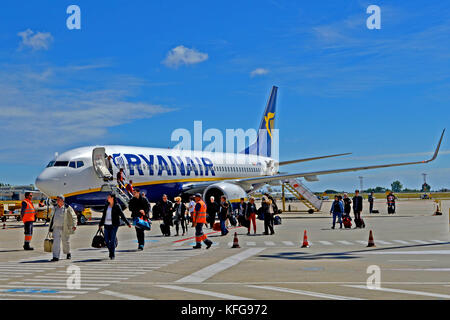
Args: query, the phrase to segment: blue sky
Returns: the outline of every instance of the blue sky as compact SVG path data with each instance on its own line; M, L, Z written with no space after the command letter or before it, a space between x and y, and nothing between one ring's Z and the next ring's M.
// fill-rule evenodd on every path
M0 13L0 140L0 181L13 184L32 183L54 153L85 145L120 144L171 148L170 135L175 128L193 129L193 120L202 120L204 128L257 128L272 84L279 87L276 127L280 128L280 159L285 160L341 152L354 152L351 156L283 167L288 172L317 170L391 162L421 160L431 153L443 128L449 128L450 110L450 3L427 1L394 2L390 1L293 1L261 0L240 2L220 1L38 1L3 1ZM417 188L422 182L421 172L428 173L428 181L432 188L450 187L450 146L447 132L440 157L430 165L322 176L319 182L306 184L313 190L335 189L351 190L359 186L358 175L364 176L364 186L387 186L398 178L406 187ZM66 9L71 3L81 7L81 30L68 30ZM381 30L368 30L366 9L371 3L381 7Z

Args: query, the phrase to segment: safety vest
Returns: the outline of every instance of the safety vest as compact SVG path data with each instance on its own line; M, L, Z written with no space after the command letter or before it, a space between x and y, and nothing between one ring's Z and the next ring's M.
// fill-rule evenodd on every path
M197 223L206 223L206 211L207 207L203 200L201 200L197 203L200 203L201 206L200 211L194 211L194 221Z
M24 211L23 218L22 216L22 220L25 224L25 222L35 221L35 215L36 213L34 207L32 203L29 199L24 199L24 201L26 204L27 205Z

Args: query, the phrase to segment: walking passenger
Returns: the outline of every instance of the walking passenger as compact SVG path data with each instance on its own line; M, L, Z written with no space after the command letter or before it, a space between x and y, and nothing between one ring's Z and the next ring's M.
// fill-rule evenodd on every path
M176 231L176 236L180 235L179 234L179 225L181 224L182 229L183 231L182 236L184 236L186 231L186 227L185 223L186 217L186 206L181 201L181 197L175 197L175 204L173 208L174 214L174 220Z
M60 246L62 241L63 248L63 252L66 256L67 259L71 259L70 246L70 236L75 232L77 224L77 217L72 207L70 206L66 206L64 202L65 199L63 195L59 195L57 198L57 203L54 207L49 227L49 232L53 233L53 244L52 251L53 255L52 262L59 261L60 253Z
M374 197L374 193L373 191L369 194L368 198L369 206L369 213L372 213L373 209L374 199L375 199Z
M343 201L344 203L344 215L350 217L351 207L352 200L349 198L347 193L344 193Z
M359 190L355 190L355 195L353 198L353 208L355 219L355 228L360 228L361 222L361 213L363 209L363 200L362 196L359 195Z
M166 194L165 193L162 197L162 201L160 201L154 206L157 206L162 219L165 226L165 230L164 235L166 236L170 236L171 234L170 227L173 226L173 205L171 201L168 198Z
M250 235L251 224L253 223L253 226L254 234L256 234L256 217L257 211L254 197L250 197L249 201L246 206L246 211L245 216L246 218L249 222L248 227L248 231L247 235Z
M206 205L201 198L201 194L197 193L195 196L196 205L195 207L192 226L196 228L195 239L197 244L192 248L196 249L200 249L202 240L205 244L207 249L211 248L212 241L208 239L206 235L204 234L202 229L204 224L206 224Z
M139 188L134 188L133 197L129 203L129 209L131 212L131 218L138 218L149 219L150 204L147 199L141 197ZM135 226L138 243L138 250L143 250L145 242L144 235L144 230Z
M126 186L126 190L128 195L129 195L130 199L133 195L133 181L131 180L129 180L129 182Z
M271 235L275 234L274 233L273 222L274 206L272 200L268 199L267 196L263 196L262 201L262 210L264 217L264 230L265 228L264 234L267 235L269 234L268 230L270 229Z
M395 196L392 191L388 194L387 198L388 212L388 214L394 214L396 209L395 202L396 197Z
M25 198L22 202L21 211L21 219L24 224L24 231L25 237L23 246L24 250L35 250L30 245L32 239L33 229L33 224L35 220L35 216L36 212L32 200L33 195L30 191L25 193Z
M120 168L119 173L118 171L116 178L117 176L117 182L119 186L120 189L124 190L125 188L125 178L124 169L122 168Z
M219 205L215 200L214 196L212 196L210 197L210 201L207 205L207 213L210 226L211 230L212 229L216 219L216 216L219 211Z
M189 206L188 208L189 218L192 223L192 217L194 212L195 206L196 204L194 200L194 196L190 196L189 201Z
M342 201L340 200L338 195L336 195L334 200L331 206L330 214L334 215L333 216L333 220L332 229L335 229L336 217L338 217L338 221L340 225L341 230L342 228L342 215L344 212L344 206Z
M119 204L117 203L115 194L110 193L107 198L107 203L103 211L102 217L99 224L99 230L104 226L104 235L106 244L109 251L109 257L112 261L115 257L116 237L118 229L121 223L120 220L123 220L131 229L131 225L126 218Z
M226 221L228 217L229 204L227 200L226 196L221 196L220 209L219 214L219 218L221 229L221 235L224 236L229 232L226 227Z

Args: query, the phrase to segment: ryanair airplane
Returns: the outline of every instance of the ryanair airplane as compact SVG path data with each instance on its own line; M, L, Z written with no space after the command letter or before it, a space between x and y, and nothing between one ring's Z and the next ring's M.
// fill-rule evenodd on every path
M241 198L246 198L247 194L266 184L272 184L292 178L302 177L309 181L317 180L317 175L427 163L436 159L445 131L443 131L433 157L424 161L389 164L308 172L288 173L280 173L278 167L289 164L345 155L341 154L330 155L287 161L280 161L272 156L272 131L274 127L276 108L277 89L274 85L261 121L256 141L240 153L236 154L185 150L150 148L126 146L93 146L74 149L57 156L36 179L36 186L49 197L55 197L60 194L64 194L67 204L93 208L103 207L108 193L120 191L113 179L122 167L127 178L133 181L133 185L145 193L150 202L159 201L164 193L170 198L181 196L185 199L190 195L201 192L206 200L212 195L218 200L223 194L232 202L237 202Z

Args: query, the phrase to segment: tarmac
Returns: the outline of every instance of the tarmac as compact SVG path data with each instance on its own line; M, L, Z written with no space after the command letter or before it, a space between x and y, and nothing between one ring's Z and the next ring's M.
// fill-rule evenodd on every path
M91 248L91 241L97 230L98 214L86 225L80 226L71 238L72 260L66 260L62 253L60 262L49 262L53 254L43 252L43 243L49 227L40 222L36 222L32 244L35 251L23 251L23 224L11 220L7 222L7 229L0 229L0 299L109 300L236 300L359 300L450 299L450 251L449 212L450 200L443 201L443 216L433 216L435 205L432 200L398 200L396 215L387 215L385 200L376 200L375 207L381 214L369 214L366 201L363 216L367 228L361 229L331 229L330 201L325 202L321 213L281 213L282 224L275 226L275 235L263 235L263 221L257 220L257 234L247 236L247 228L232 228L227 236L220 236L220 232L204 229L214 244L210 249L193 250L194 229L189 227L187 236L162 237L159 227L160 221L154 221L150 232L146 232L146 244L144 252L137 251L137 242L134 228L120 227L118 234L119 243L114 261L109 260L107 250ZM368 247L369 230L373 231L375 247ZM308 237L309 248L301 248L305 229ZM235 231L241 248L231 248Z

